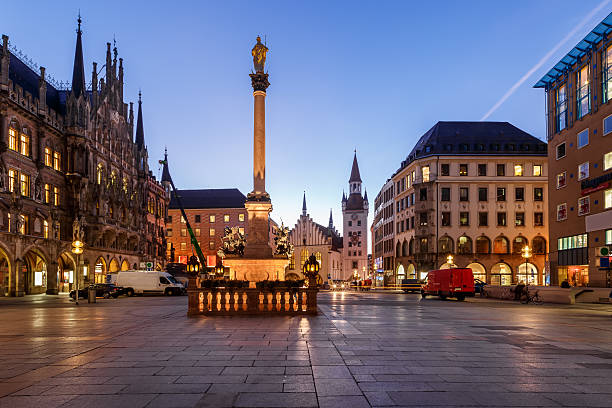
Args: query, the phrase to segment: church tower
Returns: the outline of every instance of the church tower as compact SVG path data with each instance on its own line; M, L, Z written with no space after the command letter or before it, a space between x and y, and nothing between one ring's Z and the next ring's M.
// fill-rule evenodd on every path
M368 264L367 260L368 252L368 220L367 222L369 205L366 192L362 196L362 181L360 175L356 154L355 153L349 180L349 192L348 197L343 193L342 202L343 224L343 276L345 280L356 274L362 279L366 278L368 271Z

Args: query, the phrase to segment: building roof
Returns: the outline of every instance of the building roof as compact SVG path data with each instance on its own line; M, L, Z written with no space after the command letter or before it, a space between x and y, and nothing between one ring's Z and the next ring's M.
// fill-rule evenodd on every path
M534 88L545 88L549 85L554 82L575 64L583 56L588 53L591 49L595 49L596 45L609 35L612 31L612 13L610 13L590 32L575 46L552 68L534 85Z
M187 190L177 190L184 209L201 209L224 208L243 208L247 197L235 188L230 188L226 189L209 189ZM170 209L179 209L176 198L173 193L169 206Z
M501 155L505 156L520 155L528 155L547 156L547 144L507 122L498 122L480 121L476 122L462 121L440 121L422 136L402 164L402 168L417 159L430 156L447 155Z
M349 183L356 182L362 182L360 175L359 169L356 156L356 152L355 152L351 173L349 181Z
M346 203L346 210L363 210L364 208L364 201L362 196L358 193L351 193L348 198L348 199Z

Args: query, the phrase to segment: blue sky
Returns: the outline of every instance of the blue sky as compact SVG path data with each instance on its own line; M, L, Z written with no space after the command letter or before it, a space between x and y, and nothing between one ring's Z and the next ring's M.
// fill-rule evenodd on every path
M91 74L91 62L104 63L106 43L116 37L119 56L125 58L125 101L137 101L138 88L142 88L145 132L153 174L160 175L157 163L167 145L172 175L178 188L210 188L237 187L245 194L252 189L252 91L248 74L252 67L251 49L258 34L265 36L269 50L267 61L270 83L267 100L267 188L273 200L273 218L292 226L301 212L302 192L307 191L308 210L315 220L326 225L330 208L340 226L342 190L347 188L353 151L357 149L362 178L372 203L383 182L395 171L419 137L439 120L479 120L523 74L583 19L601 1L518 1L509 2L489 1L442 2L364 1L202 1L158 2L150 1L60 2L7 2L2 6L3 22L0 31L58 80L71 79L77 11L83 16L83 39L87 81ZM599 12L492 115L489 120L508 121L539 138L544 136L544 92L531 86L612 9L609 4Z

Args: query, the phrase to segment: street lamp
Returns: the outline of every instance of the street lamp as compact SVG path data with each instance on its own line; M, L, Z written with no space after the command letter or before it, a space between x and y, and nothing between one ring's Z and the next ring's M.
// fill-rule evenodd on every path
M224 272L225 272L221 257L219 258L214 269L215 275L219 277L220 277L224 276Z
M319 263L316 258L315 254L311 254L309 258L304 262L303 269L303 273L308 279L309 283L309 287L315 287L316 283L316 277L318 274L320 267Z
M528 245L525 245L522 250L522 254L521 255L525 260L525 278L527 282L526 281L527 285L529 283L528 278L528 268L527 270L528 264L528 260L531 256L531 250Z
M198 273L200 269L200 265L199 264L198 259L196 256L192 255L189 259L187 266L190 273L194 275Z
M452 254L449 254L447 257L447 262L449 266L450 269L454 264L454 259Z
M73 234L72 251L76 256L76 262L74 275L75 289L75 305L78 305L79 291L79 278L80 254L82 254L84 245L83 239L84 235L83 226L83 219L78 219L76 216L73 225Z

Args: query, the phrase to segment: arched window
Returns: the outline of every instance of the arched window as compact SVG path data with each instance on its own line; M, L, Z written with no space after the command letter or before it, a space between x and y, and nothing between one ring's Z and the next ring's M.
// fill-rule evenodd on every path
M420 238L419 247L419 253L423 253L421 254L427 253L429 252L428 241L428 239L426 238Z
M520 282L537 285L538 283L538 271L536 266L530 263L526 263L522 262L524 263L519 264L517 272L517 282Z
M520 254L524 247L528 245L528 241L525 237L521 236L517 236L513 241L512 248L512 253L515 254Z
M17 130L19 126L14 120L9 126L8 135L9 133L8 142L8 147L9 149L14 151L18 151L18 132Z
M462 254L471 254L472 252L472 239L467 236L462 236L458 238L457 251L457 253Z
M320 265L322 261L320 260L322 259L321 254L320 252L316 252L315 254L316 260L317 260Z
M402 246L402 256L408 256L409 252L408 243L406 240L404 240Z
M512 271L509 265L505 263L499 263L494 265L491 269L491 285L502 285L506 286L512 284Z
M454 243L451 237L447 236L444 236L439 239L438 248L439 253L452 253L454 249Z
M398 259L401 255L402 257L401 248L401 243L398 241L396 245L396 257L398 257Z
M496 254L508 254L509 252L509 243L508 239L502 236L499 236L494 240L493 251Z
M97 166L96 173L96 180L98 185L102 184L103 182L103 166L100 162Z
M486 271L483 265L479 263L471 263L466 266L466 268L471 268L475 279L478 279L484 282L486 282Z
M532 239L532 250L533 254L545 254L546 252L546 239L540 236L538 236Z
M20 142L19 151L22 155L27 156L31 155L30 154L30 137L29 132L27 128L24 128L22 132L21 134L20 132Z
M476 253L481 254L489 254L490 252L490 246L491 246L489 238L485 236L478 236L476 240Z
M401 283L401 279L405 279L405 270L402 264L399 264L397 270L397 277L398 283Z
M409 264L407 268L407 277L410 279L415 279L416 277L416 272L414 264Z

